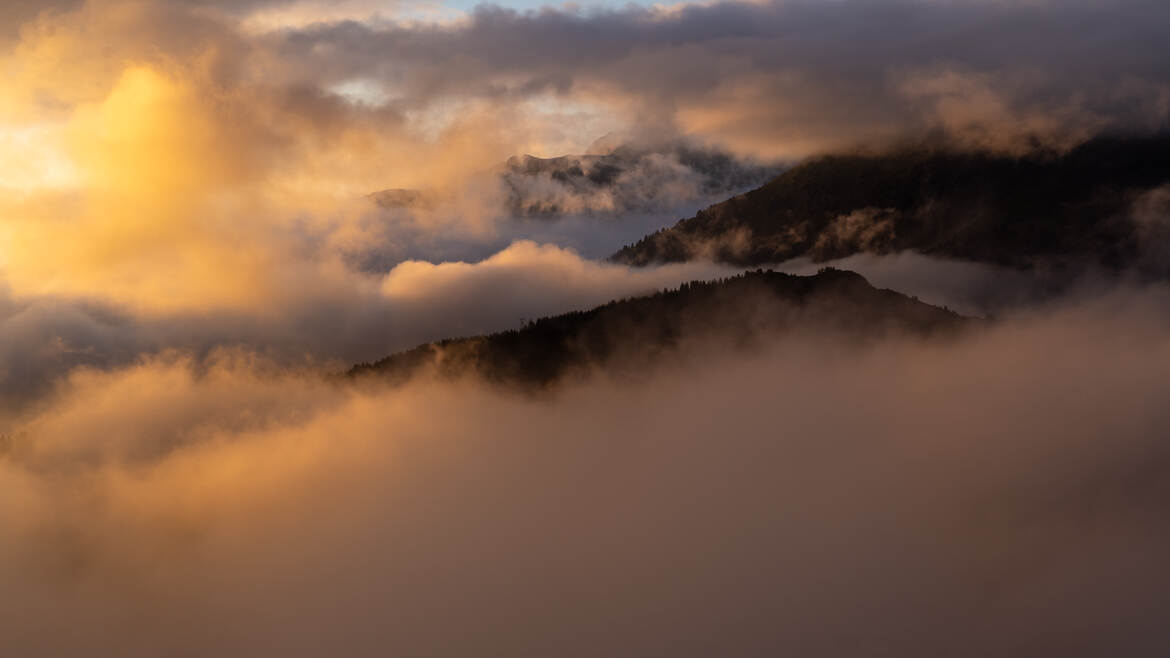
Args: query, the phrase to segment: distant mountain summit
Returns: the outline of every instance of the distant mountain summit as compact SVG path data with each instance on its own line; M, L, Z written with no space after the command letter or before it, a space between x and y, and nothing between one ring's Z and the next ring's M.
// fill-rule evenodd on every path
M848 154L818 157L791 168L759 188L713 206L618 251L611 260L632 265L683 261L703 257L749 267L803 256L821 262L864 252L880 254L907 251L1027 269L1073 271L1090 266L1116 270L1134 268L1159 277L1170 272L1165 244L1170 237L1170 195L1159 188L1170 184L1170 135L1141 138L1097 138L1067 153L1037 152L1019 157L937 148L908 148L881 155Z
M507 189L509 210L515 215L546 216L581 213L608 214L669 208L690 202L715 199L759 185L777 173L778 167L743 161L721 151L691 146L683 143L661 144L652 147L607 143L594 143L588 154L543 158L528 155L512 157L507 162L502 178Z
M679 141L638 146L620 143L608 135L592 145L586 154L543 158L530 155L513 156L506 161L498 172L484 172L490 176L498 176L505 212L518 217L553 218L565 215L616 215L629 212L667 211L690 204L711 202L762 184L781 170L779 166L746 161L719 150L691 145ZM440 194L433 190L390 188L371 193L368 197L381 208L422 210L440 204L451 192Z
M876 289L857 273L828 268L808 277L761 270L712 282L693 282L649 296L614 301L594 309L535 320L520 329L481 336L428 343L374 362L354 366L349 373L352 377L375 377L400 382L428 370L444 377L477 376L496 383L532 390L545 387L564 377L596 368L612 371L635 371L685 350L687 345L707 340L723 346L749 346L787 332L809 331L819 335L842 334L856 340L870 340L892 333L920 336L953 333L975 322L953 312L917 301L894 291Z

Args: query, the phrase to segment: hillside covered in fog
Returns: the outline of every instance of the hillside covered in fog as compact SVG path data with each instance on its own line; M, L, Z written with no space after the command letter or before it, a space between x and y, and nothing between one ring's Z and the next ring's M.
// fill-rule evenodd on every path
M786 333L829 333L868 343L893 336L918 337L955 333L972 322L950 311L925 304L893 291L875 289L858 274L826 268L817 274L803 277L761 270L711 282L692 282L653 295L615 301L593 309L533 320L520 329L467 338L441 340L354 367L349 374L356 377L377 376L400 382L421 371L432 370L445 377L477 375L490 382L528 389L540 388L572 373L582 377L595 368L627 373L640 371L664 359L679 359L678 351L687 345L726 350L768 344Z
M903 148L875 154L840 154L815 157L792 168L760 188L715 205L616 252L613 261L638 265L709 257L724 262L751 266L805 257L821 263L859 253L889 254L909 250L929 255L1060 274L1099 268L1113 271L1135 269L1146 275L1163 277L1170 274L1170 252L1164 247L1170 235L1170 164L1170 134L1147 137L1094 139L1066 152L1036 147L1018 155L943 146Z

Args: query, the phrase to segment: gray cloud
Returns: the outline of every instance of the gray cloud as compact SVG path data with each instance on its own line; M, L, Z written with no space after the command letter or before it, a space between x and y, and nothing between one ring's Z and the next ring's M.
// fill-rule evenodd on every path
M638 134L685 135L756 155L795 157L826 149L939 136L988 147L1019 148L1032 138L1068 143L1098 132L1165 129L1170 111L1170 68L1162 54L1162 36L1170 27L1170 9L1157 0L1000 2L986 1L847 0L831 2L718 3L671 8L573 11L549 8L525 13L482 4L465 19L444 24L336 21L326 11L319 22L257 34L239 29L248 12L282 4L262 2L215 11L216 2L149 2L133 32L148 37L130 51L136 60L156 60L161 51L189 59L204 58L217 83L232 85L243 79L289 101L287 107L318 131L353 119L353 109L332 107L319 96L355 80L374 86L386 101L379 120L392 124L409 116L439 117L460 112L460 104L507 115L501 126L520 120L531 135L536 124L517 104L556 100L590 105L589 111ZM17 5L12 25L44 8L70 9L51 4ZM559 116L561 132L581 115ZM103 4L94 2L90 14L101 15Z
M514 214L524 215L619 214L669 209L699 200L714 202L759 185L778 173L778 167L769 167L741 161L722 152L690 148L684 142L651 147L622 145L608 152L566 156L546 159L527 156L509 158L503 177L508 190L507 205Z
M0 5L0 46L6 45L5 41L18 37L21 26L35 19L42 14L57 11L65 11L73 9L82 4L84 0L10 0Z
M1007 3L993 2L849 2L717 3L662 12L642 9L572 13L550 9L526 13L482 5L465 25L424 27L375 27L353 22L317 26L270 36L278 53L316 79L330 81L364 74L387 82L404 108L439 96L526 96L535 92L612 94L637 107L645 123L668 123L745 148L796 153L829 146L883 139L918 137L934 129L985 145L998 146L1029 136L1069 139L1100 131L1165 128L1170 101L1170 68L1162 54L1162 36L1170 26L1170 11L1164 3L1146 0Z
M663 143L627 142L625 136L611 135L591 147L588 153L549 158L514 156L499 168L482 171L452 189L386 189L369 195L374 204L362 219L362 240L344 246L346 259L359 270L385 270L406 259L467 260L484 258L517 240L525 239L569 247L590 258L604 258L618 248L702 208L762 184L783 169L780 165L742 159L718 150L698 148L678 140ZM470 207L492 217L489 231L469 231L457 218Z

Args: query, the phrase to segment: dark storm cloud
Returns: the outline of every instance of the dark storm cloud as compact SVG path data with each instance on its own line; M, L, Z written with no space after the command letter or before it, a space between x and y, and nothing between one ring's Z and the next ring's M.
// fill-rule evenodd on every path
M630 9L576 13L549 9L524 13L487 5L478 7L467 22L448 26L373 26L351 21L271 35L281 56L326 81L366 74L386 81L400 103L407 105L443 96L499 96L590 91L618 96L659 120L743 146L755 140L780 151L875 138L912 136L933 128L988 143L1026 135L1067 138L1105 129L1150 129L1164 126L1170 104L1170 61L1164 55L1164 35L1170 27L1170 5L1149 1L1042 3L845 2L721 3L668 10Z
M1040 2L929 2L925 0L729 3L661 8L517 11L481 4L467 18L444 23L394 22L395 3L368 6L389 15L374 21L336 20L338 3L322 2L174 0L136 4L157 25L135 27L152 48L172 52L194 39L176 25L202 25L197 38L204 47L215 30L225 70L249 61L271 86L325 90L353 80L375 81L392 109L426 112L452 101L482 100L508 114L511 102L548 96L597 102L640 132L672 135L679 131L764 156L796 156L833 147L942 134L985 146L1014 148L1034 137L1067 143L1104 130L1165 129L1170 108L1170 60L1164 56L1164 36L1170 29L1170 6L1151 0ZM69 11L81 3L54 2L6 4L0 16L13 32L38 14ZM242 30L251 15L296 6L296 19L282 27L279 16ZM87 3L95 16L119 3L96 0Z

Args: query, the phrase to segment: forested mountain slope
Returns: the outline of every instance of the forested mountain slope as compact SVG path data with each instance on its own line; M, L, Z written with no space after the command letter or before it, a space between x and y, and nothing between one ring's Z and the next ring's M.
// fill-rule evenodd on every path
M875 289L861 276L849 271L827 268L813 276L798 276L760 270L717 281L686 283L679 288L643 297L614 301L594 309L539 319L519 329L482 336L445 340L428 344L350 369L353 377L378 376L400 381L430 367L446 378L474 374L490 381L527 388L542 388L573 372L585 372L594 367L609 369L637 369L685 348L690 342L711 341L725 346L746 347L785 331L846 334L853 339L868 340L896 332L916 336L955 332L973 322L945 309L935 307L889 290Z
M930 255L1047 271L1078 271L1088 267L1136 269L1153 276L1165 276L1169 270L1163 244L1170 236L1170 203L1154 191L1170 183L1170 135L1138 138L1097 138L1066 153L1038 151L1020 157L940 148L908 148L880 155L851 154L820 157L795 166L759 188L706 209L615 253L613 261L636 265L706 257L743 266L774 263L801 256L822 262L862 252L885 254L909 249Z

